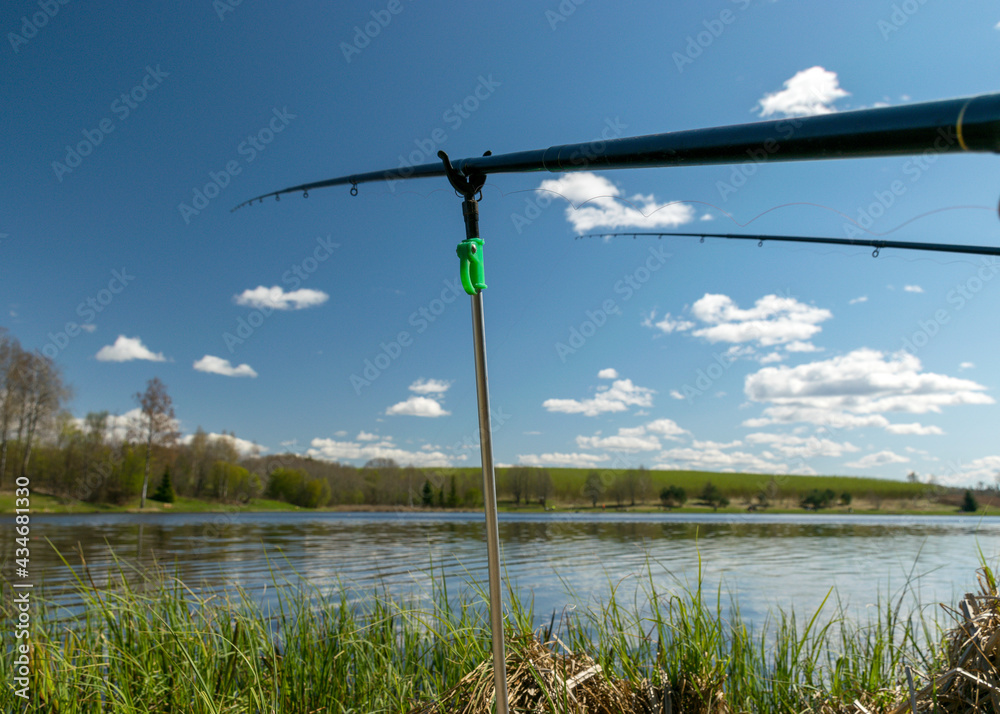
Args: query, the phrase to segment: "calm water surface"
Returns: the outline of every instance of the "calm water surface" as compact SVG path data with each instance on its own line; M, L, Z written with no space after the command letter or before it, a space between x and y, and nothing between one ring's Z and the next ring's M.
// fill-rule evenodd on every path
M607 597L612 586L621 582L619 593L631 594L650 567L658 588L667 591L697 580L700 556L703 581L712 593L719 584L737 597L745 617L758 622L777 606L811 614L833 586L850 611L861 613L881 596L898 597L909 577L914 603L950 602L973 587L980 549L994 568L1000 559L1000 519L889 516L620 514L500 514L500 534L507 575L519 591L533 595L539 621L570 603L586 607ZM77 603L71 572L57 556L53 546L78 568L81 551L96 582L102 585L115 566L112 551L128 567L165 566L192 587L232 591L237 585L265 599L274 593L274 576L291 582L304 581L326 593L346 586L365 593L381 584L393 593L429 593L433 579L446 579L451 593L487 578L482 514L363 514L293 513L195 514L105 514L33 516L31 564L35 583L43 582L47 597L70 608ZM11 577L14 544L6 536L0 547L4 576ZM11 516L0 518L3 533L12 533Z

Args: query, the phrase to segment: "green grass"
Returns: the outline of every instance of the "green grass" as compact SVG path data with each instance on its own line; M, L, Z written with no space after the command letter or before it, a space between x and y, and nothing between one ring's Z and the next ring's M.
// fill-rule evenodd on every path
M100 588L84 576L77 584L85 606L70 623L58 609L38 599L34 613L31 699L26 704L14 697L9 676L0 690L0 711L153 713L182 712L221 714L252 712L406 712L418 703L431 702L491 655L484 592L455 597L440 586L424 600L395 597L377 589L358 600L344 587L326 593L279 584L278 605L264 609L255 595L240 589L227 596L201 595L165 573L124 573L121 563L118 577ZM633 590L618 582L605 602L595 605L566 594L568 607L550 628L572 651L589 653L613 676L670 687L682 711L699 711L706 698L723 698L733 712L819 712L823 706L838 707L858 699L875 712L896 698L904 662L925 673L935 670L941 656L937 609L904 613L899 603L883 602L862 622L851 621L831 594L817 612L800 615L779 610L761 627L753 628L740 617L738 603L719 591L706 590L699 574L697 582L665 590L656 584L655 567L651 562ZM511 650L523 646L535 620L530 598L508 592L507 639ZM0 662L6 673L13 670L13 653L4 647ZM9 588L3 606L11 602Z

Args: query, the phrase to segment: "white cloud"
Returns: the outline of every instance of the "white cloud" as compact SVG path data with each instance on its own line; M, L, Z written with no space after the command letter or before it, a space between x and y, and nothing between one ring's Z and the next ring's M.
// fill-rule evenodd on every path
M822 351L822 349L808 342L794 341L784 345L784 349L789 352L813 352Z
M983 393L986 388L972 381L929 372L921 372L922 365L917 357L905 352L896 353L888 357L881 352L863 348L835 358L791 367L766 367L746 377L743 391L752 401L770 403L761 417L743 423L748 426L761 426L771 423L806 422L843 428L870 426L889 428L891 423L881 414L887 412L905 412L914 414L939 413L942 407L963 404L993 404L993 398ZM935 433L932 427L898 425L899 433L907 433L907 429L920 429L922 433Z
M648 431L668 439L677 440L679 436L691 434L691 433L677 425L673 420L665 418L661 418L648 423L643 428Z
M911 460L907 457L899 455L889 450L884 450L876 453L869 454L853 462L845 463L847 467L859 469L867 469L893 463L905 463Z
M1000 22L998 22L994 29L1000 30Z
M717 442L709 440L703 441L695 439L692 442L692 446L697 449L718 449L718 450L738 447L743 445L742 440L736 440L726 443Z
M938 481L944 485L959 486L973 486L982 481L989 485L1000 484L1000 455L992 455L973 460L967 464L960 463L946 475L938 477Z
M890 424L885 427L889 433L901 435L943 435L944 431L939 427L931 425L924 425L917 423L909 423L907 424Z
M194 369L202 372L218 374L231 377L248 377L255 378L259 375L247 364L241 364L234 368L229 361L215 356L205 355L202 359L195 361L193 365Z
M848 304L854 304L863 303L868 301L868 296L859 296L859 297L851 299Z
M451 382L442 380L428 379L419 379L409 386L409 390L421 394L441 394L447 391L451 387Z
M334 435L340 438L346 437L349 433L345 430L340 430L334 433Z
M752 444L764 444L777 451L785 458L794 458L807 459L819 456L838 457L845 453L857 452L859 448L848 442L839 443L828 439L824 439L813 436L807 437L801 437L788 434L758 433L746 435L746 441Z
M84 323L80 324L80 328L86 332L93 333L96 329L96 325L92 323Z
M766 355L761 356L757 361L761 364L768 364L782 361L786 357L778 352L773 352Z
M687 203L658 203L653 196L637 194L622 200L619 188L606 178L590 172L575 172L553 179L543 180L538 188L560 194L571 203L566 209L566 217L579 234L601 228L615 229L635 227L644 228L675 227L695 220L695 210Z
M378 435L371 433L366 432L362 429L355 438L358 441L377 441L381 438ZM338 435L342 436L346 436L346 432L338 432L337 436Z
M617 379L619 375L617 371L613 368L608 368L598 371L598 378L603 379Z
M924 291L922 287L918 285L904 285L904 291L908 292L917 293L923 293Z
M428 397L418 396L411 396L407 400L388 407L386 411L386 415L406 415L422 417L437 417L446 416L451 413L443 409L440 403L433 399Z
M835 111L831 103L850 94L839 86L837 74L820 66L815 66L808 69L800 71L784 83L784 89L764 96L758 103L760 116L765 117L780 114L787 116L807 116L831 113Z
M623 435L621 428L618 435L604 437L598 436L576 436L576 443L580 448L589 449L603 449L631 453L646 451L654 451L661 448L661 443L655 436L645 435Z
M770 473L788 473L787 465L746 452L736 451L725 451L716 446L710 446L708 442L701 447L679 447L662 452L653 468L668 470L709 470L730 472L735 471Z
M673 318L668 311L659 322L654 322L656 315L655 310L642 322L643 326L656 328L667 334L677 331L685 331L690 329L695 326L695 323L686 320Z
M652 397L654 390L634 385L630 379L614 380L611 386L602 386L597 388L597 392L594 398L580 401L571 399L548 399L543 402L543 407L551 412L572 413L578 413L588 416L596 416L601 413L626 411L631 406L648 407L652 406Z
M962 362L959 366L959 368L963 370L967 369L971 369L975 368L975 364L971 362L965 361L967 362Z
M114 344L104 346L97 352L96 357L99 361L105 361L122 362L136 360L145 360L159 362L167 361L162 353L154 353L144 346L138 337L130 338L120 334Z
M604 455L571 453L562 453L527 454L518 455L518 462L524 466L583 468L592 467L609 460L608 456Z
M675 389L674 390L670 390L669 395L671 397L678 400L682 400L686 398L682 393Z
M269 288L262 285L254 289L248 289L233 298L234 302L239 305L257 308L267 308L280 310L301 309L320 305L327 301L329 296L322 291L304 288L286 293L281 286L273 286Z
M711 221L715 219L715 216L711 214L703 214L700 218L699 220L704 221Z
M412 465L420 467L443 466L451 466L451 459L445 454L439 451L406 451L387 442L368 444L324 438L316 438L311 441L311 447L306 454L313 458L331 461L367 461L374 458L389 458L402 465Z
M730 297L720 294L706 294L691 307L692 315L709 326L695 330L692 334L706 339L713 343L722 341L736 343L755 342L764 347L785 344L793 351L806 351L814 348L805 342L821 331L820 323L833 317L829 310L802 303L793 298L770 294L757 300L753 308L740 309Z
M260 445L248 440L240 438L227 434L220 434L212 432L206 435L209 441L224 441L230 443L241 456L245 457L263 453L269 451L269 448ZM188 444L193 440L193 435L188 434L179 440L183 443Z

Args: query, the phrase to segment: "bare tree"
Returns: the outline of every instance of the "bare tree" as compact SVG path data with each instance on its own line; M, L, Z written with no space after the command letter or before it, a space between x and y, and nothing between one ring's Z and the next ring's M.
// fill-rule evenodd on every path
M71 393L69 387L63 384L61 374L51 359L39 353L20 352L18 362L16 379L13 390L18 400L18 440L21 451L20 476L26 476L35 440L39 433L49 427L59 412L61 404L68 399Z
M174 412L171 399L167 393L165 385L157 377L147 381L147 388L145 392L134 394L142 413L142 428L146 443L145 465L141 495L140 508L144 508L147 494L152 447L154 443L170 444L179 436L174 425Z
M2 485L6 470L8 447L8 436L15 409L15 399L13 386L16 380L16 368L21 350L18 341L7 336L6 331L0 328L0 487Z
M511 494L515 500L515 505L519 505L521 497L524 496L526 500L529 498L529 493L531 473L528 468L521 466L509 468L506 474L507 487Z

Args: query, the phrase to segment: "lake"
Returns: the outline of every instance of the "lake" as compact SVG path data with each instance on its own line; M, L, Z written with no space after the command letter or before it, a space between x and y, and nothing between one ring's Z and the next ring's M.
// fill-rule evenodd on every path
M568 604L588 605L607 597L614 583L630 594L649 567L659 590L697 581L699 558L706 589L735 593L745 619L759 623L778 606L811 615L833 586L849 612L862 613L882 596L896 599L909 581L914 603L951 603L974 586L980 548L993 568L1000 558L1000 518L849 515L501 513L500 536L507 576L522 593L533 594L537 621L545 621ZM78 602L70 570L61 562L46 538L76 567L82 552L97 584L103 584L114 566L112 551L129 567L160 563L192 587L225 591L240 587L267 600L274 592L274 579L305 582L326 592L345 586L364 592L383 586L392 593L429 593L432 578L446 579L450 593L487 579L483 515L471 513L281 513L32 515L31 580L43 585L47 598L71 608ZM5 575L11 577L14 543L6 537L0 546ZM13 533L13 516L0 517L4 533Z

